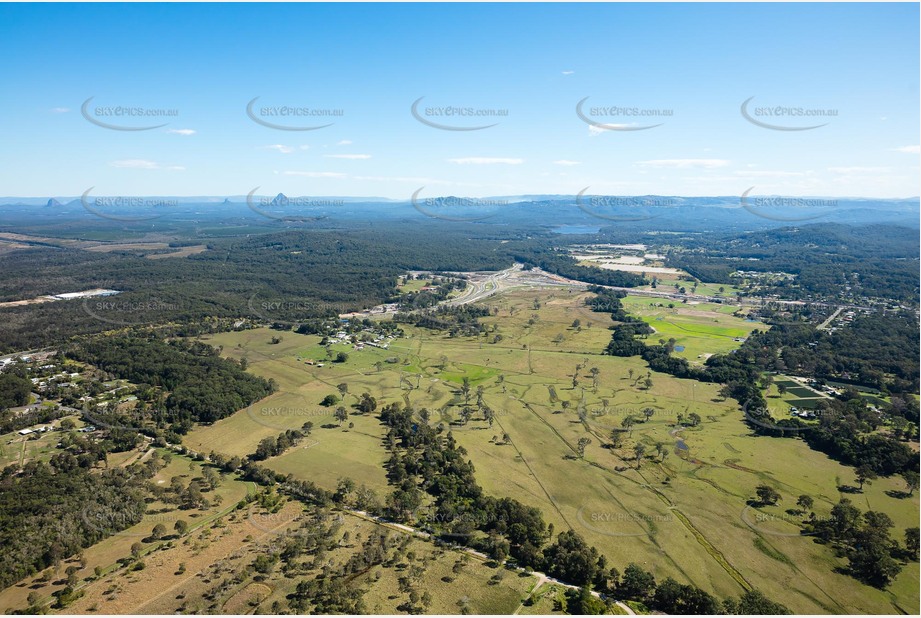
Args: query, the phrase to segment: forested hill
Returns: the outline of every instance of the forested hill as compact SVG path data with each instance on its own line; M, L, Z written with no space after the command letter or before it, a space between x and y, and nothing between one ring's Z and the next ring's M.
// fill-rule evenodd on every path
M783 272L797 275L794 282L777 282L778 291L788 298L839 294L847 285L854 296L885 298L916 303L919 291L919 239L917 230L897 226L873 225L858 227L839 224L812 224L728 236L715 240L711 237L687 242L687 249L669 252L669 265L685 269L700 280L731 284L730 274L740 269L764 272Z

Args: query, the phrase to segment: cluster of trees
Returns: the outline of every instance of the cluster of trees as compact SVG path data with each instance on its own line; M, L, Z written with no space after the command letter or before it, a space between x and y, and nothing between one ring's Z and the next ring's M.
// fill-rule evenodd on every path
M804 323L775 323L770 330L752 334L744 347L755 353L760 368L765 371L794 372L800 375L809 375L821 380L832 380L879 389L884 393L917 393L919 385L919 360L918 321L912 312L899 311L857 316L846 328L842 328L831 334Z
M225 417L274 392L274 386L270 381L248 374L238 361L220 358L218 350L202 343L179 340L164 341L152 335L147 337L130 336L93 337L79 342L67 352L70 357L93 365L109 373L139 385L149 385L170 393L160 405L148 408L150 420L158 428L167 428L177 434L185 434L195 422L210 423ZM131 419L127 427L137 427L140 419Z
M47 463L39 461L28 462L20 472L17 466L9 466L0 471L0 545L0 588L6 588L22 578L53 565L67 557L141 521L146 508L144 499L146 480L156 473L157 463L93 472L79 465L74 456L68 453L59 453Z
M452 336L477 336L484 332L484 326L479 322L478 318L490 316L488 307L475 306L471 304L454 306L442 305L434 309L409 313L400 313L394 316L393 323L408 323L417 326L447 332Z
M389 482L396 487L387 500L387 515L398 521L413 521L427 494L434 499L433 519L439 529L434 531L455 538L473 539L475 530L488 535L483 548L500 560L510 554L523 565L539 566L539 548L546 540L548 529L538 509L526 506L511 498L494 498L486 496L474 477L473 463L465 459L466 450L457 444L450 432L443 436L440 431L416 417L413 410L396 401L381 409L380 418L389 429L384 442L392 454L387 465Z
M399 303L401 309L406 311L424 309L434 306L448 298L451 292L458 289L463 290L466 286L466 281L462 279L434 277L430 286L436 289L421 290L394 296L389 301Z
M58 405L42 405L35 407L31 407L22 412L16 413L9 409L6 409L0 406L0 434L12 432L21 429L47 423L73 413L61 409Z
M636 322L641 321L627 313L623 306L621 299L627 296L626 292L611 290L597 286L590 286L589 291L594 293L595 295L585 301L585 304L590 307L593 311L601 313L609 313L612 320L619 322Z
M907 528L904 533L905 547L900 546L890 533L895 523L883 512L869 511L863 513L845 497L831 509L830 517L818 519L813 514L806 524L807 532L814 535L823 542L831 544L847 557L849 564L848 571L856 578L870 585L884 589L902 569L900 561L918 559L919 543L919 527Z
M6 369L3 373L0 373L0 410L5 410L11 407L17 407L26 405L29 400L29 395L33 386L27 375L25 365L17 364L10 368Z
M878 475L887 476L909 472L918 472L919 464L917 454L906 444L889 436L874 432L884 423L879 414L869 409L864 399L858 396L846 401L836 400L823 400L817 408L818 424L811 426L809 431L800 432L804 440L812 447L846 464L858 467L865 466Z
M657 584L652 574L634 563L630 563L621 575L612 570L610 586L618 598L640 602L655 611L670 615L686 615L690 614L707 615L723 614L738 615L781 615L792 613L784 605L772 601L756 589L748 590L738 599L726 598L721 601L703 590L692 585L682 584L670 577Z
M290 599L290 607L297 613L326 614L359 614L366 613L366 608L362 598L366 590L355 585L354 576L367 572L375 566L394 563L397 557L405 553L409 538L405 536L403 542L391 537L387 531L378 531L369 535L362 545L360 550L340 565L326 565L315 578L300 582ZM338 541L336 527L327 530L329 535L325 539L328 547L323 546L323 539L312 542L312 537L307 537L307 545L313 545L317 548L313 550L314 558L322 557L326 551L334 549ZM289 542L283 556L290 555L293 543ZM298 546L304 542L297 541Z
M276 437L266 437L259 442L254 453L249 456L249 460L260 461L283 454L287 449L297 445L304 437L308 435L313 424L309 421L302 430L287 430L281 433Z

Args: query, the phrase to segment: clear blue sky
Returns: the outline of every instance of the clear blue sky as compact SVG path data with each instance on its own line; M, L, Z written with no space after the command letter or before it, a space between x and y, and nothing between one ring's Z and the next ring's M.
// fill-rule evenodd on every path
M580 192L619 194L737 195L754 185L758 194L895 197L919 195L919 4L499 4L317 5L267 4L0 5L0 82L3 86L0 195L71 197L93 186L99 195L235 195L261 185L264 194L408 197L425 184L425 194L476 196ZM258 105L342 110L335 119L259 117L280 125L334 125L314 131L282 131L259 125L246 115L246 103L258 96ZM509 111L500 118L425 118L455 127L500 123L479 131L444 131L425 125L410 114L412 103L425 96L419 108L452 106ZM176 109L179 116L163 118L105 118L92 111L101 106ZM837 116L818 118L757 116L759 108L776 106L837 111ZM670 110L673 115L656 119L591 115L594 107ZM89 97L92 117L119 126L168 125L148 131L113 131L85 120L80 108ZM576 104L588 96L582 112L618 130L662 122L660 127L638 131L597 129L576 116ZM757 126L743 117L739 106L751 96L750 116L782 128L826 124L807 131L778 131Z

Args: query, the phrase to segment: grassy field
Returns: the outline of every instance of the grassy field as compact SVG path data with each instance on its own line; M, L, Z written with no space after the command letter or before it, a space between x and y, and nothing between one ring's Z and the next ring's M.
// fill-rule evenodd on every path
M146 515L141 522L116 534L85 550L84 555L86 563L77 573L81 586L89 586L95 579L94 571L98 568L104 573L125 572L118 569L118 561L130 555L132 545L139 542L143 544L143 553L156 552L169 540L155 541L149 539L152 529L158 524L163 524L171 535L176 521L180 519L184 520L192 532L207 526L222 515L227 513L255 487L251 484L226 476L215 490L204 493L212 503L208 508L193 510L180 510L174 505L156 501L148 502ZM28 594L34 591L41 599L49 599L53 592L64 587L65 581L63 574L67 566L80 566L78 559L71 558L60 565L56 571L53 567L0 592L0 609L8 610L25 607ZM201 476L201 464L191 459L163 449L157 449L162 456L168 453L172 460L149 481L156 485L169 484L172 477L178 477L187 485L190 480ZM122 459L127 460L143 456L144 452L128 452ZM117 609L100 608L101 613L117 613ZM47 581L42 580L46 572L54 575ZM155 584L142 575L148 586ZM116 465L110 456L109 466Z
M738 347L740 343L735 339L746 338L752 331L767 329L764 324L735 317L730 314L737 308L728 305L705 303L694 304L672 303L674 307L668 308L670 303L642 297L628 297L622 301L629 312L641 318L657 331L648 338L654 343L661 339L675 338L677 346L683 346L684 350L675 352L676 356L684 357L692 362L703 362L709 355L727 352Z
M288 599L300 581L317 576L326 564L342 564L361 549L361 541L383 532L389 536L388 560L350 578L350 590L364 590L365 611L376 614L397 614L410 597L398 580L414 569L412 586L417 593L428 592L431 598L427 613L460 613L462 607L473 614L511 614L518 608L536 583L536 578L494 567L460 551L437 547L430 542L346 512L325 512L293 502L283 502L279 509L265 510L254 504L226 509L220 518L208 516L182 537L174 537L148 549L141 558L142 568L114 566L95 577L92 565L121 555L99 545L87 551L88 573L78 588L83 595L65 608L52 613L85 614L189 614L220 613L237 614L270 613L287 607ZM332 525L334 548L321 555L308 553L297 573L287 573L277 566L261 571L252 569L257 557L279 552L286 542L303 533L303 521L310 518ZM53 586L6 590L0 600L9 609L25 607L26 589L48 594Z
M192 448L244 455L253 451L260 438L313 421L315 428L310 440L265 464L332 489L339 477L349 477L385 493L383 433L374 417L352 415L341 428L318 402L343 382L348 385L347 405L367 391L383 403L400 400L436 411L431 422L447 422L477 468L477 479L490 494L513 497L540 508L556 529L574 528L606 554L611 564L621 567L635 561L656 575L691 582L719 596L737 596L752 585L799 613L918 613L918 564L910 563L887 591L874 590L833 569L844 563L828 548L800 535L786 512L801 493L814 497L821 518L841 496L837 487L853 482L853 471L808 448L802 440L758 437L745 424L736 403L718 398L718 387L651 372L652 388L642 386L648 370L643 360L600 356L610 337L608 316L588 311L582 304L586 294L557 291L513 291L483 301L498 313L481 321L496 330L481 338L456 338L412 327L387 350L350 350L347 362L315 367L298 359L325 357L316 337L285 333L282 343L271 345L272 330L255 330L221 334L205 339L232 357L249 359L251 372L278 380L281 393L214 425L195 429L184 442ZM722 305L683 305L675 311L649 306L649 299L627 298L627 306L659 329L656 313L693 331L682 330L686 357L725 351L739 345L732 339L764 326L731 317ZM918 522L918 497L898 500L885 493L902 486L900 479L880 479L852 498L861 508L885 511L896 522L895 537ZM459 383L465 375L497 414L492 427L477 416L466 425L458 425ZM747 506L757 485L767 481L783 495L780 505L754 514ZM621 449L605 448L611 429L619 428L627 416L641 417L644 407L655 411L648 421L635 425ZM677 417L694 411L703 418L701 426L679 430ZM638 470L633 450L637 443L646 448ZM580 437L591 439L580 459L577 444ZM499 344L486 343L500 333ZM597 385L590 374L597 367Z
M399 290L404 293L417 292L431 283L431 279L409 279L405 280L402 280L398 287Z

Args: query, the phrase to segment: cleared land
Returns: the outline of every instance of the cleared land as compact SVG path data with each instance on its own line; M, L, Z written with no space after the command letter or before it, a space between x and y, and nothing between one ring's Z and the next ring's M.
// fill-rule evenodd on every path
M349 353L348 362L311 366L302 360L326 358L318 337L286 333L279 345L269 343L274 332L266 329L221 334L206 339L229 356L248 359L251 372L276 379L282 392L211 426L194 430L184 442L193 449L243 455L253 452L259 440L312 420L315 428L310 441L265 464L333 489L337 478L350 477L385 494L383 431L373 416L353 415L340 427L320 401L341 383L348 384L347 406L366 391L383 403L403 401L435 411L431 423L445 422L468 451L479 481L490 494L513 497L540 508L556 529L575 528L620 568L633 560L656 575L691 582L720 596L737 596L748 586L755 586L799 613L918 613L918 564L910 563L887 591L875 590L833 570L844 562L830 549L800 535L787 512L801 493L815 498L817 516L825 516L842 495L837 487L853 482L853 471L814 451L799 439L773 439L752 435L734 401L720 401L716 386L651 373L652 388L642 385L648 370L643 360L600 356L610 337L610 317L589 311L583 304L586 292L521 290L497 294L482 302L498 313L481 321L496 330L481 338L457 338L412 327L387 350L333 346ZM662 313L672 323L696 329L692 333L679 329L688 357L725 351L739 345L734 339L762 326L731 317L723 305L683 305L679 311ZM918 523L918 497L899 500L886 495L886 490L903 489L900 479L882 479L853 496L861 510L883 510L896 522L895 535ZM468 376L472 391L482 385L484 401L497 412L491 428L478 414L467 425L459 425L460 381ZM771 483L783 496L781 504L754 515L747 505L758 483ZM611 429L620 428L626 416L640 417L647 406L655 411L647 422L636 424L620 449L605 448ZM676 419L693 411L702 416L701 426L680 430ZM650 300L629 298L627 305L641 315ZM583 437L593 440L579 459L576 443ZM634 445L647 447L637 470ZM592 367L598 368L597 388L590 373ZM651 312L643 317L661 325Z

